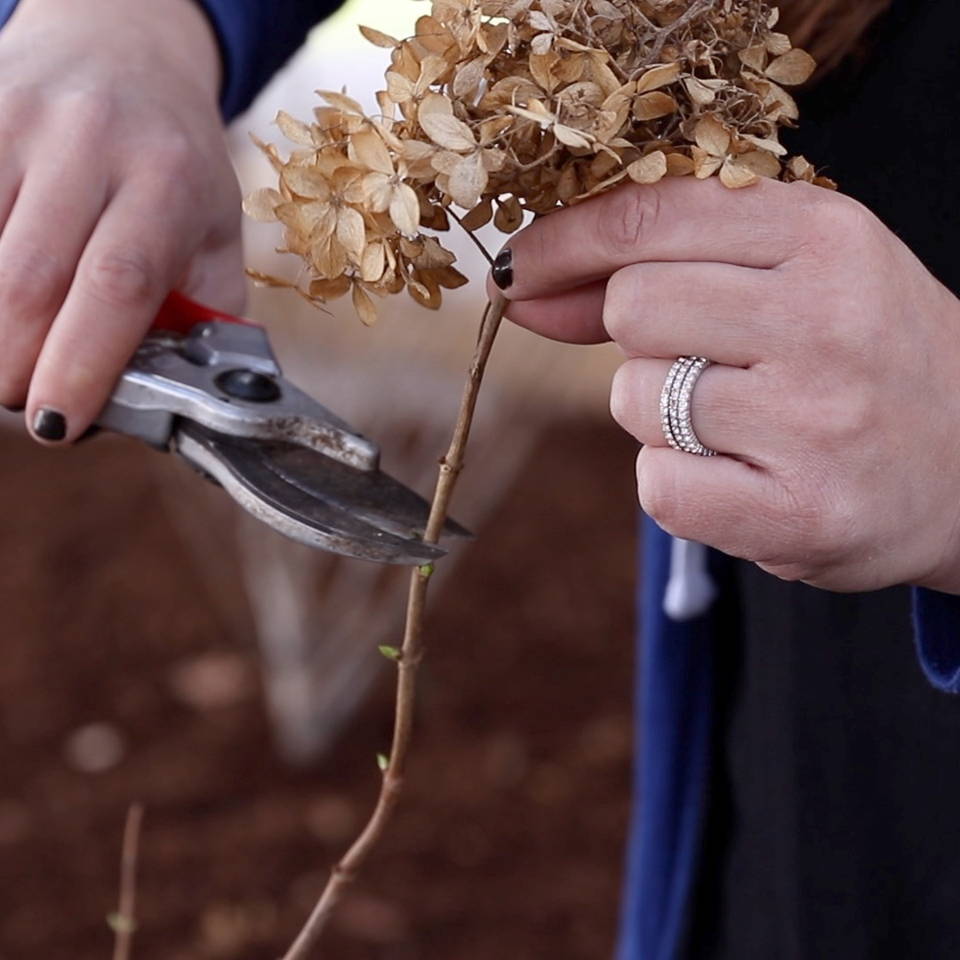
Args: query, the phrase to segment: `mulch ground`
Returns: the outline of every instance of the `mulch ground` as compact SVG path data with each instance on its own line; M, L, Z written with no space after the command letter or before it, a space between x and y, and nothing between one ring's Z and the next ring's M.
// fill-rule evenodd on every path
M389 670L344 737L316 770L290 770L274 754L256 679L256 658L248 636L223 620L197 583L196 559L176 534L157 497L155 453L123 440L99 439L67 453L42 451L17 434L0 432L0 541L4 555L0 571L0 960L105 960L113 944L105 918L115 908L122 823L131 800L145 802L135 960L273 960L286 945L323 881L325 869L349 841L372 805L378 778L374 757L388 741L393 701ZM458 581L432 608L415 749L401 815L342 911L324 956L344 960L576 960L611 956L629 798L634 510L631 443L610 424L587 422L552 429L465 560Z

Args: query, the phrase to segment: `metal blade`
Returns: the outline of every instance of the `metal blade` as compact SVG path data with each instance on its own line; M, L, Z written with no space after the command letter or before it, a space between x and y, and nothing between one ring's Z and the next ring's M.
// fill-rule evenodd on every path
M430 506L418 494L379 470L361 471L303 447L226 436L183 420L174 434L174 448L189 462L218 482L246 511L283 534L308 545L352 557L390 563L423 564L445 555L445 549L421 542ZM443 533L456 536L471 536L461 525L448 520Z

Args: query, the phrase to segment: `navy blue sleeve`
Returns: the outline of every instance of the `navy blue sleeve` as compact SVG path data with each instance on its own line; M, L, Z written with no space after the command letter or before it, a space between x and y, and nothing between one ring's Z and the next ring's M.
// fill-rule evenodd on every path
M0 0L0 26L2 26L9 18L17 4L19 0Z
M232 119L249 105L256 94L302 44L310 28L341 5L342 0L196 0L206 10L220 42L224 71L221 105L225 119Z
M913 605L915 636L920 663L928 679L937 688L950 693L960 693L960 597L918 588L913 591Z
M225 119L230 120L246 108L260 89L302 44L310 28L341 5L341 0L195 0L206 12L217 35L223 60L224 78L221 100L221 107ZM19 0L0 0L0 27L10 17Z

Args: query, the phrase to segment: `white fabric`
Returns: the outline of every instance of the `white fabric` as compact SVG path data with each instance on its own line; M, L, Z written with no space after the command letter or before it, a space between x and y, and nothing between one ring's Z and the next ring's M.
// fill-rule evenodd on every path
M694 619L706 613L715 601L718 591L707 567L708 548L702 544L673 537L671 547L670 574L664 595L663 608L666 615L675 622L683 622Z

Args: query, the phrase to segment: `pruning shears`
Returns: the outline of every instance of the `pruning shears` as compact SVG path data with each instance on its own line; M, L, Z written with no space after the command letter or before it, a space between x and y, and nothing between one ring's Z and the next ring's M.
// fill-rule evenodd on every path
M263 327L200 305L175 292L170 295L98 418L98 427L140 439L160 450L176 453L195 469L217 483L246 511L286 536L310 546L361 559L400 564L425 564L444 555L445 549L422 540L430 507L420 495L380 470L378 446L283 377ZM468 530L448 520L443 534L469 538Z

